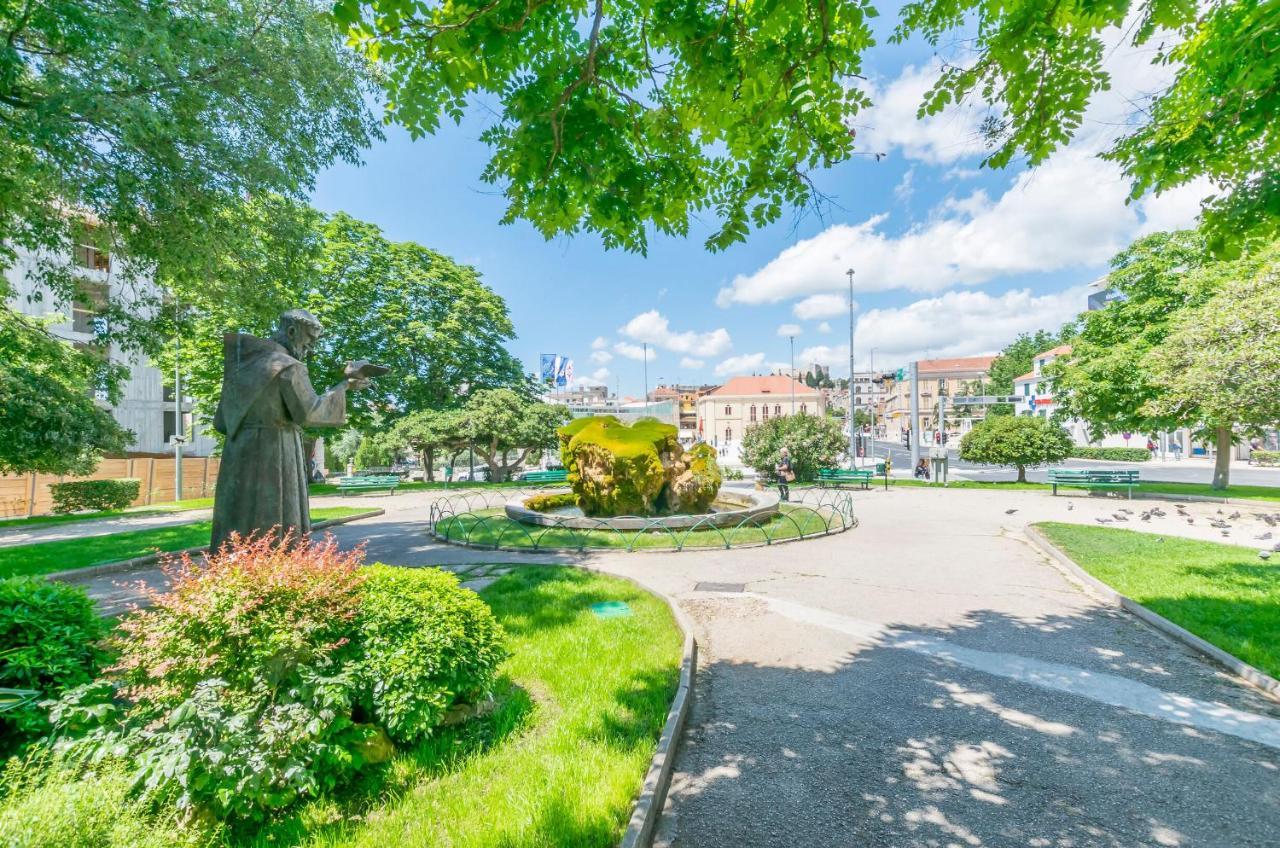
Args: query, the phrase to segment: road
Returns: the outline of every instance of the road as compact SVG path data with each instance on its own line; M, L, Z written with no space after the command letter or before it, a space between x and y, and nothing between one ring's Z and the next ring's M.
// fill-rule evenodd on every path
M1139 468L1143 479L1171 482L1211 483L1213 467L1210 461L1197 458L1162 462L1122 464L1125 467ZM963 462L958 458L958 450L949 446L951 470L966 479L989 481L1016 480L1016 471ZM1238 485L1280 486L1280 468L1261 468L1236 462L1231 467L1231 482ZM911 468L909 448L877 441L876 448L877 455L883 455L887 449L891 454L894 467L900 470ZM1055 463L1053 467L1080 468L1115 467L1121 464L1069 459L1059 463ZM1047 477L1046 468L1028 469L1027 476L1030 481L1044 482ZM921 448L921 457L928 457L928 448Z

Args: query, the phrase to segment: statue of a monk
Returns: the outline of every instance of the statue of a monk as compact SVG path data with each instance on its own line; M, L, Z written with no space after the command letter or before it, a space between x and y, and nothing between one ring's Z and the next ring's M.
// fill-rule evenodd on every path
M318 396L312 387L304 360L323 332L319 321L309 312L297 308L282 314L277 332L268 340L245 334L224 335L224 373L221 396L214 420L215 429L226 436L216 488L211 545L217 551L234 532L246 537L274 531L279 538L305 539L310 530L308 482L309 465L304 456L302 427L340 426L345 423L347 391L365 387L367 378L352 376Z

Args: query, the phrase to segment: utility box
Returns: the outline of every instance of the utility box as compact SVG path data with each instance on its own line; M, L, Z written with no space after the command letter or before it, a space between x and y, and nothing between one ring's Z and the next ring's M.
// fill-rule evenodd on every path
M930 448L930 462L932 478L935 483L945 485L947 482L947 475L949 463L949 457L946 447L939 445L935 445Z

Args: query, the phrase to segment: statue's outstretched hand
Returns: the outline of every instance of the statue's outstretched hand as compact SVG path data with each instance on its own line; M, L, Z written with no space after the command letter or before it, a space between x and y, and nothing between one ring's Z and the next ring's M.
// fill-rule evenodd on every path
M387 373L389 369L385 366L374 365L366 360L348 362L344 370L347 380L348 390L360 390L368 387L371 378Z

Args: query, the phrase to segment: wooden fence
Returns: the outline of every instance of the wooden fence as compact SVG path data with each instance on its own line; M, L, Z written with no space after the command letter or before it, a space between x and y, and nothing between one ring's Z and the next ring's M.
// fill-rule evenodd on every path
M52 512L51 484L73 480L134 478L141 481L140 494L134 505L147 505L175 500L175 458L153 457L103 459L92 474L82 477L36 474L14 476L0 475L0 518L24 517ZM197 498L211 496L214 490L220 462L217 457L191 457L183 459L183 498Z

